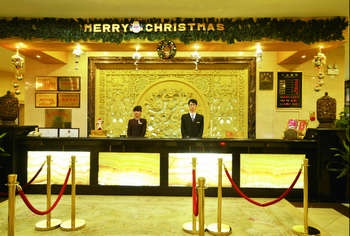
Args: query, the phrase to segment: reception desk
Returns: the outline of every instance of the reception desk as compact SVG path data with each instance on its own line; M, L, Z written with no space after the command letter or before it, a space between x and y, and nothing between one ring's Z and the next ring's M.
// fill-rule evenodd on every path
M197 166L197 176L205 177L207 182L206 196L217 196L218 167L217 163L219 158L223 159L223 163L238 186L250 197L277 197L292 183L300 168L304 158L309 158L309 199L317 199L318 191L316 183L318 174L318 143L313 140L232 139L164 139L130 138L62 138L22 137L16 140L14 172L18 174L18 180L22 185L28 182L45 161L46 156L50 155L52 159L52 193L58 193L70 164L70 156L76 156L76 188L78 194L133 195L191 196L192 162L195 159ZM43 170L33 183L27 187L26 192L31 193L43 193L46 182L45 166ZM287 198L291 199L302 200L303 179L302 175L298 182ZM223 171L223 196L230 196L235 197L239 194L232 188L228 179Z

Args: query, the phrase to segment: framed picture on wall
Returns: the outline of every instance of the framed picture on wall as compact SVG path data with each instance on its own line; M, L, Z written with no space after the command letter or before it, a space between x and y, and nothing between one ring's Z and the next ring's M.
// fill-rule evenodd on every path
M57 77L51 76L38 76L37 78L36 76L35 87L37 91L56 91L57 89Z
M80 107L80 93L59 93L58 96L58 107L66 107L75 108Z
M80 91L80 77L76 76L68 76L66 77L58 77L58 90L61 91Z
M72 118L72 109L46 109L45 112L45 127L50 128L71 128Z
M35 96L35 107L40 108L57 107L57 93L36 93Z
M273 90L273 72L260 72L259 75L259 89L262 90Z

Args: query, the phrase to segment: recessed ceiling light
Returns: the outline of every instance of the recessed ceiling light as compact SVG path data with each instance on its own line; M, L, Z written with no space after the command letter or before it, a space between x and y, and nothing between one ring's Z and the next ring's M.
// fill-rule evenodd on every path
M301 58L304 59L306 58L306 55L302 55Z
M36 55L36 59L37 57L38 59L42 57L40 55Z

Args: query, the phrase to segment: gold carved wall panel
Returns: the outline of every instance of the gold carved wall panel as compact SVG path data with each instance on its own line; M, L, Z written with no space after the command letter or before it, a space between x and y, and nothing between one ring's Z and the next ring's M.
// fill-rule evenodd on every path
M248 138L248 109L249 91L248 87L249 77L249 72L247 68L220 70L212 69L195 71L195 70L168 69L140 70L112 69L96 69L95 76L95 108L94 119L102 118L104 122L104 129L108 130L108 134L112 136L126 135L128 119L132 118L132 110L135 105L141 105L143 109L143 117L147 119L148 125L146 136L153 138L181 138L180 123L181 115L188 112L187 102L191 98L198 99L198 112L204 115L205 127L203 137L226 138L224 137L243 138Z

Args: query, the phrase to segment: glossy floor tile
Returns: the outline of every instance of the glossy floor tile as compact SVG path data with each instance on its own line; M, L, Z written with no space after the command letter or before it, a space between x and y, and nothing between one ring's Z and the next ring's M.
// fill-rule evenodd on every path
M82 219L85 223L83 228L73 231L67 231L60 228L48 231L41 231L35 230L35 225L39 222L46 220L46 216L38 216L30 211L19 196L16 197L15 235L21 236L42 235L75 235L136 236L149 235L154 236L181 235L192 235L183 231L183 224L191 222L192 216L192 199L188 197L129 196L78 195L75 202L76 206L73 210L77 221ZM232 235L242 236L261 235L281 236L295 235L292 229L294 225L303 225L304 214L303 208L295 207L287 201L283 200L273 205L266 207L256 206L242 198L222 198L222 223L230 226L232 230ZM308 212L309 220L309 225L320 230L322 235L349 236L349 218L330 208L310 208ZM58 205L51 214L51 218L58 219L64 221L70 220L72 215L71 200L70 195L64 195ZM217 209L218 203L217 198L205 197L205 206L204 217L206 225L218 222ZM2 201L0 205L0 235L7 235L8 229L8 201ZM46 195L28 195L29 200L37 209L46 210ZM273 199L254 199L263 203ZM52 199L52 204L57 196L53 194ZM210 235L207 231L204 235Z
M329 208L309 208L308 211L309 218L311 219L323 228L332 235L337 236L346 236L350 235L349 232L349 218L345 216L339 212L333 209ZM302 212L304 212L305 211L301 208L297 208Z

